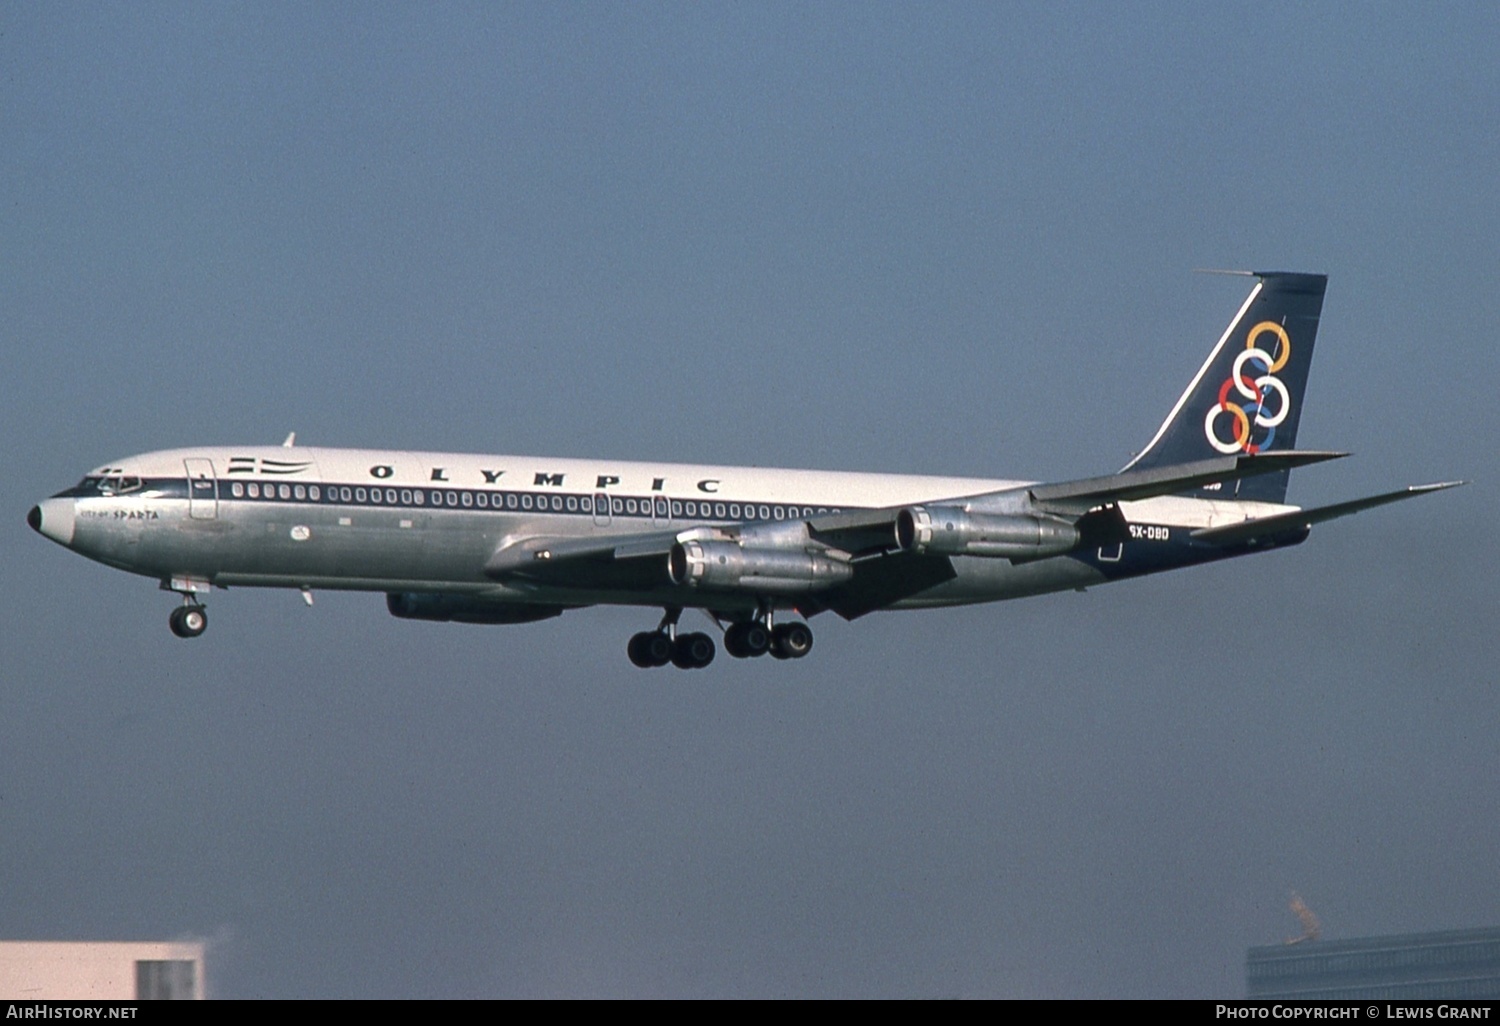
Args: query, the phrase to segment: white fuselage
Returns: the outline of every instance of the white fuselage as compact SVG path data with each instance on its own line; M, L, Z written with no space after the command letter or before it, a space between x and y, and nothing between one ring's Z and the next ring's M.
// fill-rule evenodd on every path
M586 539L711 530L731 526L784 537L809 519L835 513L937 502L1022 488L1019 481L682 464L306 447L238 447L170 450L129 457L96 469L86 479L115 484L72 490L42 503L43 533L91 558L141 575L218 587L253 586L459 593L512 602L724 607L737 604L672 584L663 565L660 581L648 588L570 587L486 577L485 566L498 551L532 538ZM1099 583L1112 578L1121 553L1100 551L1089 558L1058 557L1017 564L1005 559L954 558L955 578L891 605L909 607L981 602ZM1172 530L1214 526L1290 507L1162 496L1121 505L1128 521L1141 527L1124 548L1169 544Z

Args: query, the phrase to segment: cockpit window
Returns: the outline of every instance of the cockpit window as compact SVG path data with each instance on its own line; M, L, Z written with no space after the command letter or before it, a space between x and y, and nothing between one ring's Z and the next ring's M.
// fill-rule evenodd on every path
M54 496L58 498L84 498L134 495L143 498L186 498L188 494L188 482L180 478L158 478L146 479L110 469L101 473L94 473L86 476L76 485Z
M139 476L118 474L108 475L88 475L76 485L63 494L76 497L85 497L93 495L109 496L128 494L141 490L145 484Z
M112 475L95 479L97 483L98 493L104 496L126 494L139 490L142 486L142 481L139 477L130 475Z

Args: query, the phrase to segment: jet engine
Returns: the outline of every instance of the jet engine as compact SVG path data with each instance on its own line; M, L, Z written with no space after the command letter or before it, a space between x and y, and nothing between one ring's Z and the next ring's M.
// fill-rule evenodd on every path
M1063 554L1077 548L1082 540L1080 532L1072 523L1048 516L1023 514L1003 515L974 514L955 507L917 507L900 510L895 521L895 542L901 550L918 554L959 555L1026 560Z
M387 606L390 613L397 618L478 624L517 624L537 621L558 616L568 607L549 605L537 605L487 600L466 595L445 593L387 593Z
M848 581L853 576L853 568L847 563L798 548L746 547L734 542L720 541L686 541L675 544L669 553L668 572L673 584L707 589L746 591L758 594L798 594L827 588Z

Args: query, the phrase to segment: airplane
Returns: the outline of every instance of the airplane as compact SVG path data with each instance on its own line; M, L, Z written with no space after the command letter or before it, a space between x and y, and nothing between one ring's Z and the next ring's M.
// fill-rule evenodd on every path
M400 619L517 625L600 604L661 608L660 623L629 638L627 657L638 667L704 668L718 647L710 633L677 629L686 608L706 611L731 657L801 659L814 645L807 619L827 610L852 621L871 612L980 603L1090 586L1300 544L1317 523L1464 483L1453 481L1411 487L1307 510L1284 503L1291 470L1348 455L1294 447L1327 278L1322 273L1248 272L1254 288L1147 446L1116 474L1059 483L593 460L303 447L290 435L282 446L192 447L115 459L29 511L28 524L47 538L100 563L151 578L183 598L168 620L178 638L198 637L208 625L202 598L213 588L297 588L311 605L313 588L385 592L389 612Z

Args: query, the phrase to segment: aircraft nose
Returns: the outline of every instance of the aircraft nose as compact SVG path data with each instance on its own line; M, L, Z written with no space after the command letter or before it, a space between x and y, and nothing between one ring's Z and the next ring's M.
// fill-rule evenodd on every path
M74 503L72 499L51 498L43 501L32 508L27 517L28 524L40 534L64 546L70 545L74 535L75 517Z

